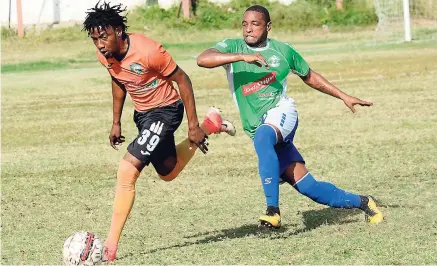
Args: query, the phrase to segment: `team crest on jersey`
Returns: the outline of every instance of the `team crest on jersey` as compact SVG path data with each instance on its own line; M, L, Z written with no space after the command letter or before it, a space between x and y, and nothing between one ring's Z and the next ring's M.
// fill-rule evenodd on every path
M280 61L279 57L278 57L275 55L271 56L267 61L268 65L272 67L278 67L280 65Z
M130 65L130 69L132 72L136 72L135 73L140 75L144 73L144 69L143 68L140 64L136 63L134 63Z

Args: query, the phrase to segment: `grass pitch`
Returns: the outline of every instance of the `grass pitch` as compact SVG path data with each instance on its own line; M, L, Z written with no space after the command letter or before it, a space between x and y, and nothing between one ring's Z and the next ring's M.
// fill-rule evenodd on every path
M237 111L232 101L223 69L206 70L196 67L195 57L214 42L226 37L238 36L238 32L221 31L206 33L211 43L190 43L191 36L170 42L175 35L152 36L166 45L179 64L190 76L194 84L198 113L200 117L211 104L220 107L226 117L237 124L237 137L221 135L210 137L210 153L205 156L199 152L176 180L169 183L161 181L151 168L146 168L137 182L136 202L121 239L117 263L122 264L436 264L437 214L437 48L433 42L390 45L382 44L367 45L359 41L366 33L343 35L337 32L326 36L319 32L311 32L305 36L282 32L274 33L273 37L293 43L314 69L322 74L346 92L375 104L369 108L359 108L355 116L338 100L306 87L295 75L288 78L288 95L295 99L300 117L296 140L311 172L319 179L332 182L344 189L363 194L372 194L379 200L386 217L385 222L375 227L366 224L360 211L331 209L313 202L297 193L287 185L280 186L280 197L283 226L279 231L265 232L257 228L259 215L265 210L263 192L257 172L257 161L251 141L243 134ZM82 41L34 44L10 40L2 42L2 135L1 264L60 264L63 241L74 231L90 230L104 239L109 228L118 162L125 152L127 144L118 151L112 149L107 141L112 119L112 102L109 76L96 60L92 41ZM137 133L132 119L133 109L128 98L123 113L122 130L129 142ZM187 128L185 121L175 135L178 142L186 137Z

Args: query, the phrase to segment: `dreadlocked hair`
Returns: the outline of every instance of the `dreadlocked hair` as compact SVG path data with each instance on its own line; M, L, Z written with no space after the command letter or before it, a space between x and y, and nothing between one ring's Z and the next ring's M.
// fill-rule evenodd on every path
M126 7L123 8L121 4L111 6L109 1L107 4L105 0L101 5L100 1L92 8L88 9L86 17L84 22L82 31L87 31L89 36L92 30L97 27L98 30L100 28L105 29L110 26L114 28L121 27L123 32L128 28L127 24L126 26L127 20L126 16L119 14L126 11Z

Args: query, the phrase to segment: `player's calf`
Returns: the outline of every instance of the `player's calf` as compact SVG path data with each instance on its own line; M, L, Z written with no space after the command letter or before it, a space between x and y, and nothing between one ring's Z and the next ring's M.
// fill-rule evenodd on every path
M297 191L318 203L330 206L336 208L355 208L363 210L365 213L366 221L373 224L377 224L383 221L383 214L376 206L376 204L372 197L368 196L363 196L345 191L328 182L318 181L308 172L305 176L296 183L294 187Z

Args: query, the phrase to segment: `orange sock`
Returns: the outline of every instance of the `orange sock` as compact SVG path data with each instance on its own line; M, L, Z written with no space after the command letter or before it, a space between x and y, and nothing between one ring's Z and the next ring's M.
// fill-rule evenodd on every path
M178 175L184 168L188 163L194 155L198 147L194 144L191 144L189 139L188 138L177 145L176 144L177 162L173 170L169 174L165 176L159 175L159 177L163 180L168 182L174 180ZM211 134L206 130L206 128L203 124L200 126L207 136Z
M105 246L112 247L116 247L120 238L121 233L134 202L135 196L135 185L136 181L140 174L138 170L129 162L123 159L120 162L119 168L117 174L117 183L116 190L113 207L113 211L111 224L109 233L107 238L105 242Z

